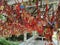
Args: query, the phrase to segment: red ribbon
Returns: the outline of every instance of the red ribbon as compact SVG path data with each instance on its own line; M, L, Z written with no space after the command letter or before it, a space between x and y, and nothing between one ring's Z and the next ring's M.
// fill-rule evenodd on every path
M44 34L43 33L43 30L39 29L37 30L40 35Z
M16 7L16 13L17 15L16 17L18 20L21 14L20 12L21 8L20 10L20 4L17 4Z
M48 10L48 5L46 3L46 13Z

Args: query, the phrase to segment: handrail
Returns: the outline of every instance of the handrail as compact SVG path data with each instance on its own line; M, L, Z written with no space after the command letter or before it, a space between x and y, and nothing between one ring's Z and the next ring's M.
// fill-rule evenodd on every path
M27 44L31 43L31 41L36 39L38 36L39 35L36 35L27 40L20 44L21 45L29 45Z

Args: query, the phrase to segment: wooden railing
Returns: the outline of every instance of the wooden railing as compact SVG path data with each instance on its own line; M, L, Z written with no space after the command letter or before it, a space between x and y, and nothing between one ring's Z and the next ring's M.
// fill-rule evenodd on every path
M31 38L27 39L25 38L27 38L25 33L24 35L25 35L24 39L25 39L23 43L19 44L22 45L34 45L36 40L34 39L39 38L43 39L40 41L45 42L43 40L45 37L38 36L38 34L35 34L33 31L33 36Z

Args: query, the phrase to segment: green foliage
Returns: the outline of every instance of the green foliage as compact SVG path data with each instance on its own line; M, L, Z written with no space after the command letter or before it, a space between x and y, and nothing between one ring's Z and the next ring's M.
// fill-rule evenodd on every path
M16 42L9 41L4 38L0 38L0 45L20 45L18 44L20 43Z
M2 21L6 21L6 17L4 15L0 14L0 18Z
M0 38L0 45L10 45L10 43L6 40L4 38Z
M7 40L14 41L24 41L24 35L21 35L17 37L18 36L12 35L12 37L6 38ZM29 33L27 33L27 39L28 39L33 36Z
M24 35L21 35L17 37L15 36L10 37L6 40L5 38L1 37L0 38L0 45L19 45L20 42L17 41L23 41L24 39ZM31 37L32 35L29 33L27 33L27 39Z

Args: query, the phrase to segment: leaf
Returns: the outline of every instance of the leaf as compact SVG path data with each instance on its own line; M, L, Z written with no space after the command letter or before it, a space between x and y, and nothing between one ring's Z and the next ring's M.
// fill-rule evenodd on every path
M0 18L2 21L6 21L7 20L5 16L1 14L0 13Z

